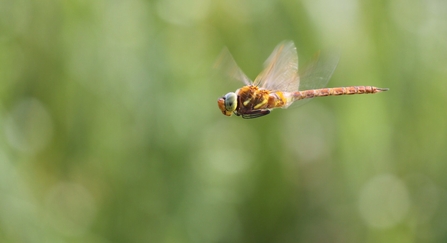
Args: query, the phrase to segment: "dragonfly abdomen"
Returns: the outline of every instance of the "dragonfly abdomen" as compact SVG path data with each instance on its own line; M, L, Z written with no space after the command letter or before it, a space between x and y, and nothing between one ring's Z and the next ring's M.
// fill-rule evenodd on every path
M335 96L343 95L366 94L373 94L381 92L386 91L389 89L387 88L380 88L372 86L352 86L348 87L345 87L327 88L308 90L294 92L293 95L294 99L297 100L312 98L316 97Z

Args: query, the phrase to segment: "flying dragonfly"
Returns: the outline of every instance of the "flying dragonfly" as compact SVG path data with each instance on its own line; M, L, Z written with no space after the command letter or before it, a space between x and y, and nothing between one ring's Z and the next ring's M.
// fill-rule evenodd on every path
M299 102L316 97L334 96L360 94L373 94L390 90L387 88L380 88L372 86L352 86L346 87L324 88L329 80L338 62L338 58L333 57L329 58L320 58L312 65L307 70L301 78L298 73L298 58L296 48L292 41L282 41L274 50L264 64L265 68L252 82L237 65L228 50L225 48L215 65L224 70L233 78L241 81L246 85L233 92L229 92L217 100L218 106L222 113L227 116L234 114L246 119L258 118L269 114L274 108L287 108L295 102Z

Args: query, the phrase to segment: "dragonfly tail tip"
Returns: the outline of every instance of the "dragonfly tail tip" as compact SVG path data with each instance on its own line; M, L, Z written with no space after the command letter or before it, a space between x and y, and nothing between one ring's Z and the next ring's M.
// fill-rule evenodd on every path
M390 89L388 88L377 88L377 91L382 92L387 91Z

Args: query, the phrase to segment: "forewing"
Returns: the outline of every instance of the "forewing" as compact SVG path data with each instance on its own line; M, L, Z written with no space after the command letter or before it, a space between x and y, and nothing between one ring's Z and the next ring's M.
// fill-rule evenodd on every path
M238 80L242 82L246 85L250 85L253 83L252 82L244 73L238 66L228 49L228 48L225 47L220 54L214 65L214 67L223 73L227 76L233 79Z
M254 82L258 87L274 91L286 91L290 92L297 91L300 82L298 74L298 58L296 48L292 41L284 41L279 44L274 50L264 64L264 69L257 77Z

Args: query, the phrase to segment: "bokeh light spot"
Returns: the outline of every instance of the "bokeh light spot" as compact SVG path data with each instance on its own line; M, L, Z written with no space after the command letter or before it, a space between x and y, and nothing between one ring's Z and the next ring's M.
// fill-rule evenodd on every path
M39 100L32 98L28 98L20 101L15 106L5 121L5 131L8 143L14 148L22 152L34 153L40 151L48 144L52 137L53 133L53 123L50 115L46 108Z
M410 201L406 185L399 179L395 176L390 174L383 174L375 177L368 182L365 185L360 193L359 202L359 206L360 214L364 220L369 226L377 228L389 228L394 226L400 222L408 212L410 204Z
M47 195L46 203L48 220L52 226L63 234L70 236L82 235L86 233L90 227L90 226L96 215L96 208L94 199L88 190L79 184L63 182L54 186Z
M160 17L166 21L174 24L181 25L190 24L202 19L206 17L208 14L210 6L210 0L195 0L191 1L175 0L159 0L157 3L157 11Z

